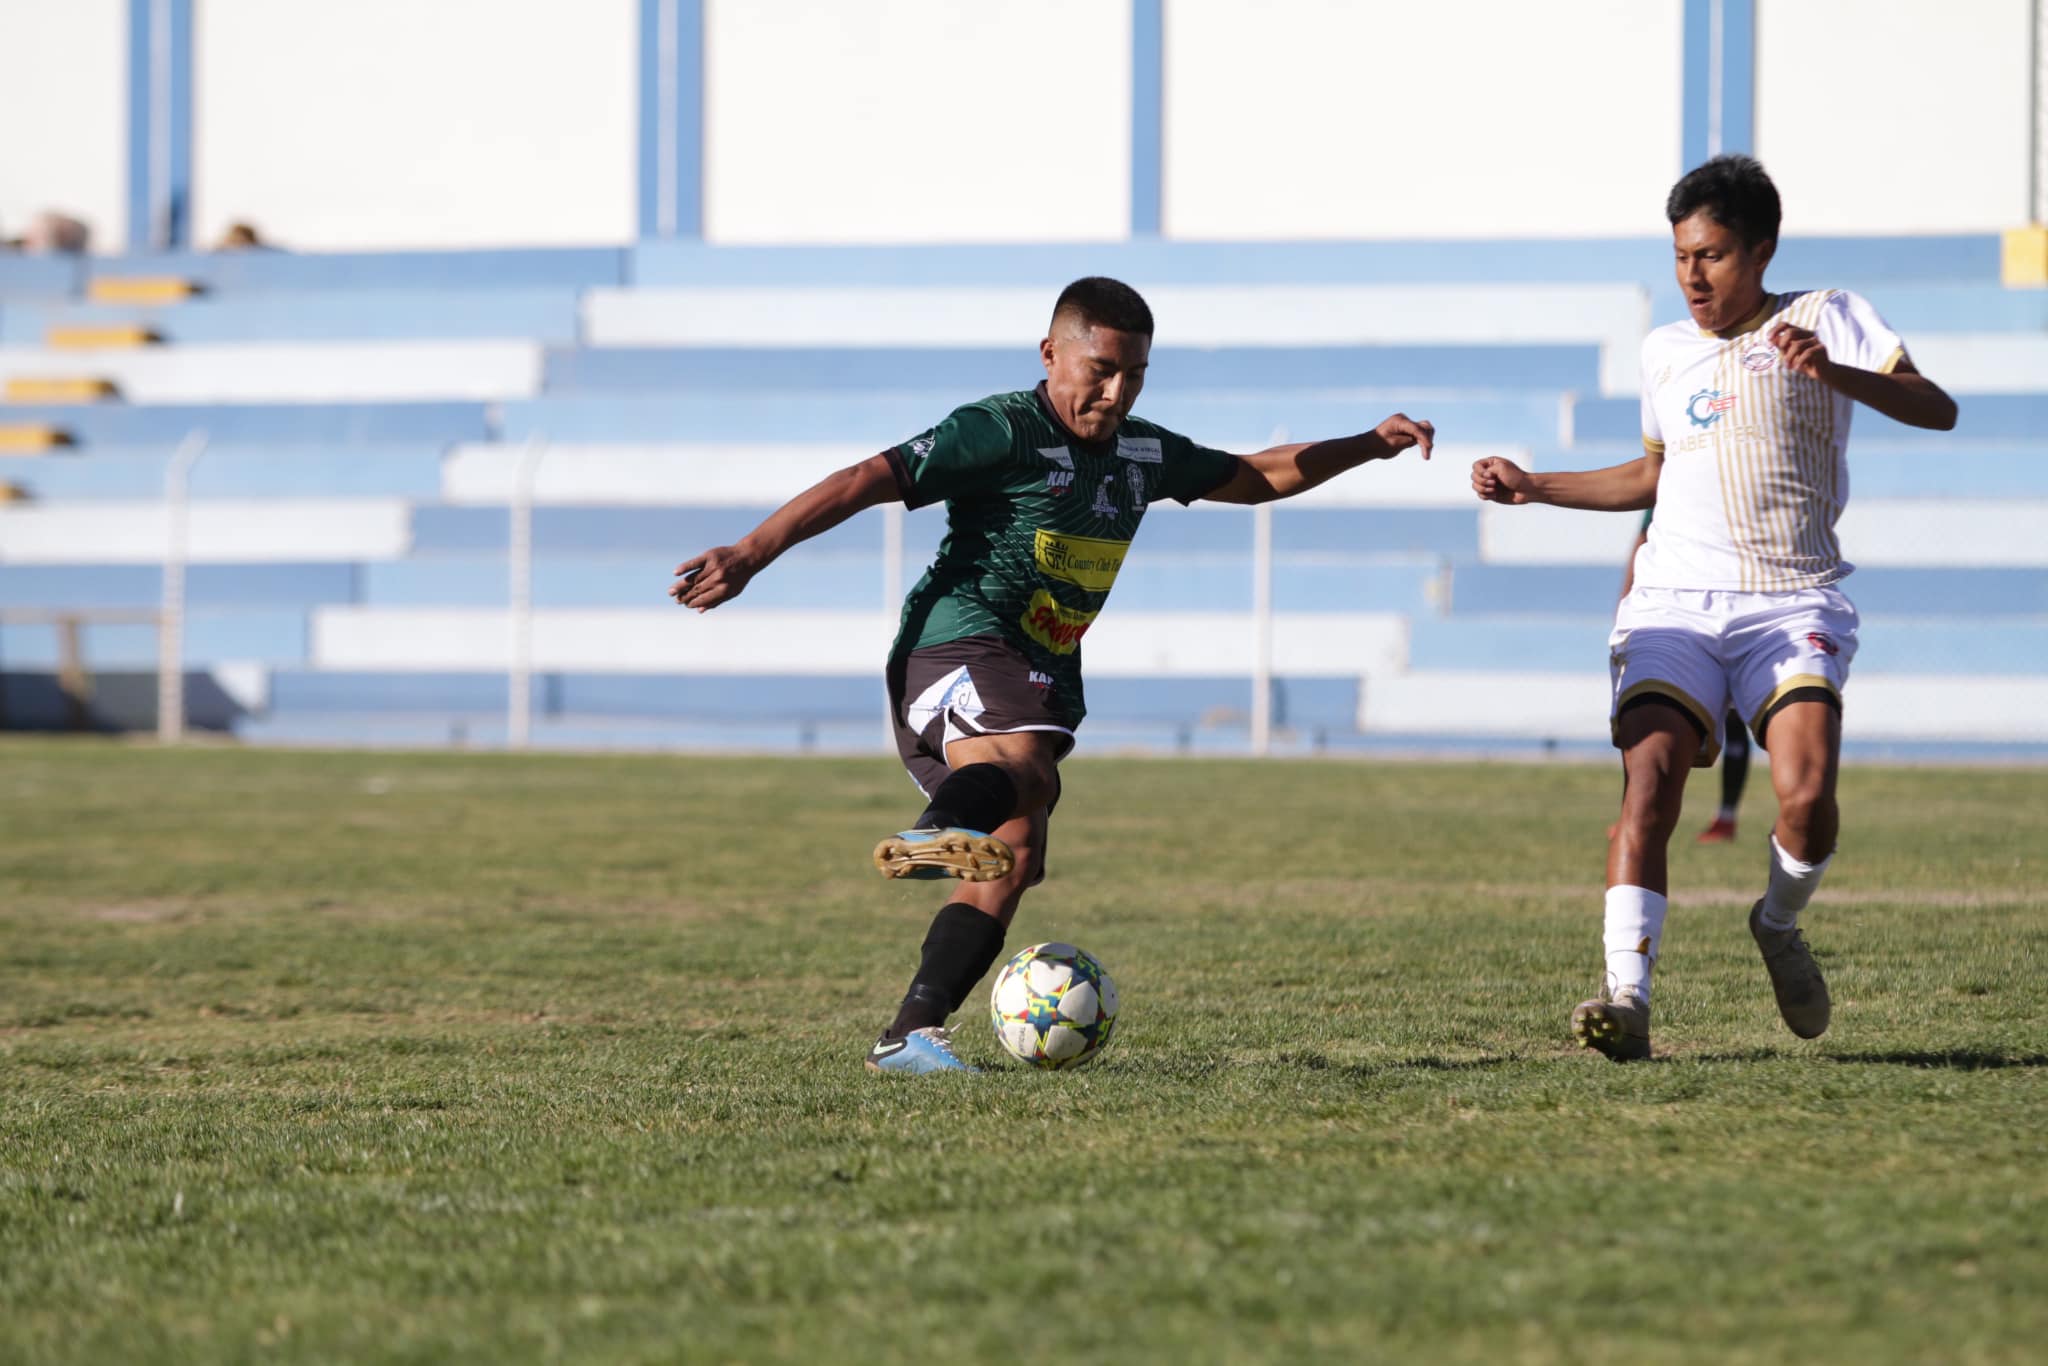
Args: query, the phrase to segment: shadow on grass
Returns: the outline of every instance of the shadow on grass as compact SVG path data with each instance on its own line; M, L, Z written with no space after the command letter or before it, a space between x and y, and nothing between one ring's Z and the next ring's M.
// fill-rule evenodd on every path
M1118 1070L1139 1072L1170 1079L1186 1081L1238 1070L1265 1070L1316 1073L1361 1080L1408 1072L1464 1073L1490 1070L1528 1062L1527 1058L1507 1055L1465 1058L1423 1056L1367 1061L1334 1059L1319 1052L1295 1050L1263 1055L1233 1054L1205 1055L1148 1055L1118 1059Z
M1662 1062L1747 1063L1777 1061L1821 1061L1839 1064L1885 1065L1927 1069L1980 1070L2048 1067L2048 1054L1971 1048L1808 1053L1793 1047L1762 1046L1739 1049L1660 1055L1652 1061Z
M1959 1048L1927 1051L1903 1050L1827 1054L1835 1062L1891 1065L1931 1069L1978 1070L2048 1067L2048 1053L2018 1053L1999 1050Z

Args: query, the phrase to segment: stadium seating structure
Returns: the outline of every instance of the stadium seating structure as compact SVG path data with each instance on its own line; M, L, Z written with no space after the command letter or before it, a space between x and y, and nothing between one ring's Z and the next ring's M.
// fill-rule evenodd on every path
M729 610L686 617L662 596L680 557L735 537L817 476L918 433L960 402L1038 379L1034 345L1057 287L1078 274L1117 274L1148 294L1160 328L1142 414L1233 450L1359 430L1397 407L1438 423L1438 458L1368 467L1271 512L1275 748L1592 749L1605 742L1605 635L1636 517L1479 506L1466 483L1470 459L1495 452L1549 469L1606 465L1637 451L1636 347L1649 325L1681 316L1662 240L766 248L651 242L628 248L0 259L1 476L25 496L0 504L0 725L57 727L73 719L60 680L66 615L92 679L94 724L151 725L169 463L190 432L207 440L190 478L187 667L193 723L264 743L501 744L515 654L529 664L535 744L879 750L885 738L879 671L899 598L943 533L943 513L869 514L791 553ZM1841 529L1864 622L1851 705L1851 744L1958 754L2048 749L2048 289L2001 289L1995 236L1787 241L1772 272L1774 287L1842 285L1866 293L1963 408L1955 434L1916 433L1864 411L1850 452L1855 493ZM1087 647L1091 745L1241 751L1252 711L1252 512L1156 507ZM509 499L533 450L531 629L517 638L509 614Z

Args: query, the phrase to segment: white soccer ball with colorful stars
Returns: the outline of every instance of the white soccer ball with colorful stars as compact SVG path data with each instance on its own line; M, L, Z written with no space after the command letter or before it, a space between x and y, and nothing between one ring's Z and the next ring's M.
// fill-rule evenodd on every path
M1011 958L998 976L991 996L991 1017L998 1040L1010 1055L1035 1067L1052 1068L1073 1067L1093 1059L1110 1042L1118 1012L1117 988L1100 962L1084 950L1067 943L1043 943L1026 948Z

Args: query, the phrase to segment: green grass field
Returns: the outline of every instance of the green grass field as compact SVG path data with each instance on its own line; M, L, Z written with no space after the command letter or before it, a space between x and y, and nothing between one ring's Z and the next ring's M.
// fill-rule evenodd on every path
M1680 848L1657 999L1657 1061L1622 1068L1566 1047L1568 1008L1597 984L1601 839L1618 783L1611 767L1101 760L1070 763L1047 884L1028 899L1010 944L1068 937L1101 955L1123 989L1118 1040L1090 1070L917 1079L865 1075L859 1057L894 1005L939 892L875 879L867 846L915 812L914 792L888 761L188 751L17 740L0 755L0 1361L50 1361L1664 1361L2040 1361L2048 1323L2048 773L1853 768L1844 779L1845 845L1807 924L1837 998L1833 1032L1801 1043L1779 1025L1743 917L1761 885L1770 794L1756 781L1737 848ZM997 1061L979 996L959 1032L970 1061ZM1711 807L1712 779L1695 790L1684 838Z

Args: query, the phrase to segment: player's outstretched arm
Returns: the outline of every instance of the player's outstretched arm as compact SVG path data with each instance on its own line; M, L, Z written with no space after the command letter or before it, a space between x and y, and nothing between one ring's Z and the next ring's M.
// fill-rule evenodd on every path
M1238 458L1238 469L1221 486L1204 496L1209 501L1253 505L1296 495L1368 460L1391 458L1404 450L1417 447L1426 461L1433 450L1434 425L1397 413L1382 421L1373 431L1334 440L1279 446Z
M1884 373L1839 364L1830 359L1824 343L1813 331L1780 322L1769 334L1769 342L1778 349L1788 369L1819 381L1847 397L1904 424L1925 429L1947 431L1955 427L1959 409L1954 399L1915 369L1909 357L1901 357L1896 367Z
M678 578L667 591L680 605L703 612L739 595L751 578L791 546L825 532L866 508L897 500L901 496L886 455L878 455L831 474L778 509L735 545L711 548L682 562L674 571Z
M1649 453L1634 461L1593 471L1533 473L1502 457L1489 457L1473 463L1472 484L1479 499L1506 504L1546 503L1561 507L1602 511L1642 510L1654 505L1662 461L1661 455Z

